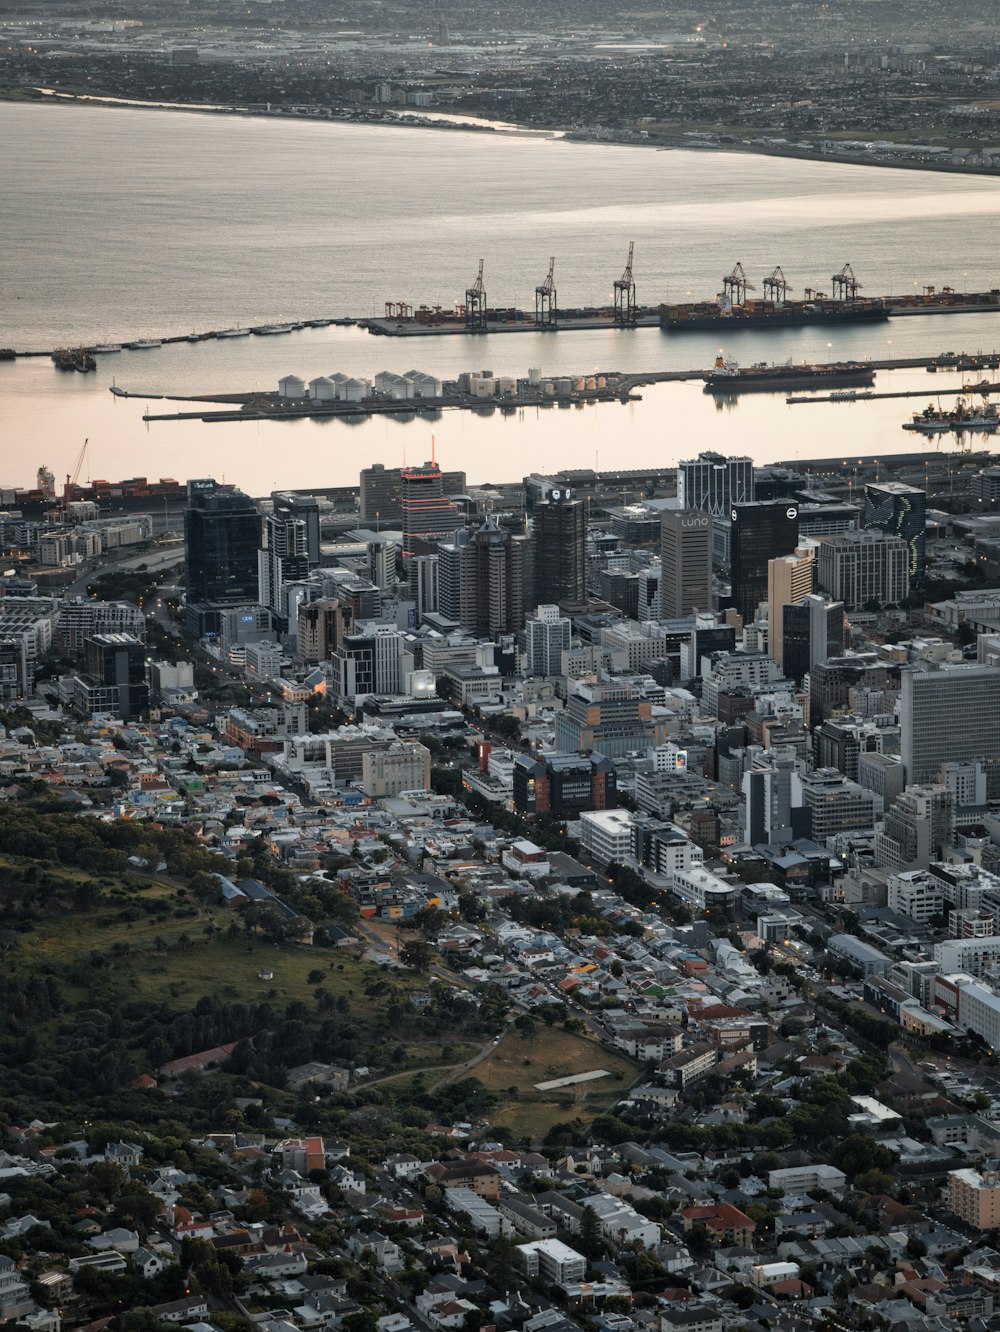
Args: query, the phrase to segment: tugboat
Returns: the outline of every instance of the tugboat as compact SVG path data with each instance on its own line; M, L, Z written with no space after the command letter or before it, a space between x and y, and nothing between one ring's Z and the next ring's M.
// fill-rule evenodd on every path
M961 397L953 410L946 412L930 403L922 412L915 414L910 422L903 423L902 429L930 436L951 432L977 431L985 433L994 433L1000 426L1000 415L995 404L989 403L978 409L970 407Z

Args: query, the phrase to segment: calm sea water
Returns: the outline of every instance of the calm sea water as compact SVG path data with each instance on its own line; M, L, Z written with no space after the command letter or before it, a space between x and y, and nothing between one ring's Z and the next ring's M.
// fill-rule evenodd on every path
M710 296L738 258L757 283L778 263L794 287L821 287L849 259L871 295L929 285L976 289L998 285L992 236L1000 206L1000 181L725 154L572 144L559 140L96 107L0 106L0 345L36 348L381 310L387 299L446 305L461 297L483 255L490 303L529 305L554 253L560 305L607 301L634 238L639 301ZM96 376L60 375L46 359L0 366L0 483L29 484L42 461L62 475L89 436L92 477L223 475L258 493L277 485L330 485L354 482L361 464L423 458L435 434L439 459L479 482L568 465L661 465L704 447L752 453L759 460L913 449L899 425L918 404L904 401L788 408L781 397L746 399L722 412L693 384L646 389L641 403L487 417L447 412L439 421L212 425L142 422L145 403L112 399L108 386L187 395L274 386L280 376L424 368L446 376L471 367L518 374L537 364L545 373L706 366L719 349L713 335L663 335L657 330L403 340L374 338L352 329L323 329L282 337L175 346L105 358ZM877 328L789 330L734 336L725 350L741 360L899 355L1000 346L1000 314L898 320ZM946 380L897 370L878 387L930 387Z

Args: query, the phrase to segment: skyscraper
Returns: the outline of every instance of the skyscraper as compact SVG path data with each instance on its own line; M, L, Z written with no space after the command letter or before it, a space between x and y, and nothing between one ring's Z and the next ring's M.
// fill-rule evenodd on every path
M288 585L307 577L309 569L308 544L309 538L307 522L303 519L286 517L276 509L265 521L262 547L258 553L258 602L272 611L279 629L283 632L287 629L289 613L286 591Z
M1000 668L988 666L944 665L930 671L911 667L902 669L899 707L901 756L909 784L937 781L943 763L996 757L1000 752Z
M841 655L844 649L844 607L842 602L833 602L818 594L809 594L795 604L784 604L779 609L782 627L781 646L781 658L775 656L786 677L800 683L807 672L819 663Z
M453 540L438 547L438 602L441 613L458 623L469 632L486 637L516 632L523 626L525 610L525 584L528 565L528 538L502 528L491 517L474 533L458 532Z
M146 650L144 645L136 636L125 633L99 633L87 638L84 645L86 675L93 684L107 690L112 711L124 719L136 717L148 708L148 688L145 663Z
M942 860L945 849L954 839L954 796L945 786L938 784L918 784L907 786L886 811L884 821L876 827L873 849L876 866L898 872L926 867L933 861Z
M926 491L898 482L882 482L866 484L863 524L866 529L873 529L902 539L907 544L910 585L919 585L924 581L926 569Z
M819 548L818 569L818 584L835 599L843 601L848 610L863 608L870 603L880 605L894 605L904 600L909 591L909 548L901 538L883 534L877 530L845 533L822 541Z
M733 505L730 511L731 525L731 580L733 605L745 621L752 621L756 616L758 605L768 597L768 565L771 560L794 552L798 543L798 507L795 502L782 499Z
M727 517L733 505L752 502L754 495L754 472L752 459L746 456L726 457L717 453L707 451L699 454L696 459L679 461L677 468L677 494L681 509L700 510L716 516Z
M317 566L320 561L320 538L319 503L316 497L295 492L273 492L271 497L275 517L285 521L301 520L305 525L306 543L306 555L311 567Z
M378 462L360 472L360 522L362 526L374 527L378 530L400 527L402 522L403 469L397 468L388 469ZM461 471L450 472L444 471L442 475L443 493L448 495L465 493L467 476Z
M586 595L586 513L583 501L575 498L570 489L557 489L549 492L548 498L536 504L533 511L532 539L534 568L534 588L531 600L536 605L583 605Z
M430 461L416 467L404 468L401 473L402 485L401 513L403 536L403 557L406 562L415 553L430 553L429 546L451 533L461 525L461 517L458 508L445 496L442 471L436 462ZM418 552L418 543L423 543L424 550Z
M791 555L783 555L769 561L767 574L768 580L768 647L771 656L779 665L783 665L783 608L798 603L813 591L815 568L815 550L801 548Z
M562 674L562 653L569 649L571 640L571 623L569 619L560 616L558 606L540 605L525 623L525 673L530 676L547 677Z
M702 611L711 611L713 603L712 562L712 519L708 514L689 510L664 510L661 521L661 558L660 613L663 618L675 619Z
M185 553L187 599L190 604L255 602L258 590L258 552L261 528L260 515L252 499L234 486L219 485L212 479L188 480L188 501L184 513Z

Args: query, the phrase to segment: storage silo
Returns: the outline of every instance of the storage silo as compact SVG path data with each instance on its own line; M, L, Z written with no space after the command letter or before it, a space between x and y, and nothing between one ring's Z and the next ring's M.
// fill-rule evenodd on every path
M312 380L309 385L311 397L316 401L332 401L336 399L336 386L329 377L321 376Z
M305 380L298 375L287 375L279 381L278 388L279 396L285 399L302 399L305 395Z

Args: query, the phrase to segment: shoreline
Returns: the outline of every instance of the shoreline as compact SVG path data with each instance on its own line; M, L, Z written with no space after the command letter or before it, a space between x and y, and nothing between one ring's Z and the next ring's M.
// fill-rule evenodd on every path
M147 101L99 95L23 89L24 95L0 97L0 105L84 105L129 110L152 110L184 114L296 121L317 124L410 128L554 140L572 144L657 150L661 152L686 151L702 154L729 154L798 160L868 168L990 177L1000 177L1000 166L971 165L937 161L871 160L849 153L827 153L805 148L773 146L745 142L721 143L671 141L594 135L582 130L575 131L506 122L489 122L471 115L467 121L457 112L392 112L382 115L313 115L300 112L233 106ZM20 91L11 87L7 93Z

